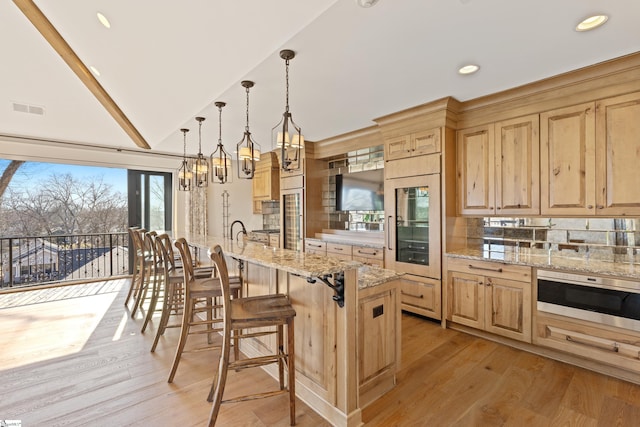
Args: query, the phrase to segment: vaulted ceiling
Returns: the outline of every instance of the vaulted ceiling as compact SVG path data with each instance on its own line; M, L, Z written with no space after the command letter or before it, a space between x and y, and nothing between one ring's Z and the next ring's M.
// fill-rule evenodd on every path
M101 73L95 79L154 151L182 153L182 127L190 128L188 154L197 152L197 115L206 117L202 130L203 153L213 152L218 136L218 112L212 103L223 100L222 135L227 150L233 151L245 128L245 92L239 81L252 80L249 117L251 131L265 152L271 148L271 129L281 119L285 102L285 65L278 52L285 48L297 52L290 66L290 104L293 115L308 140L318 140L372 125L375 118L449 95L463 101L535 81L640 50L640 3L636 0L549 0L527 1L499 0L381 0L373 7L361 8L355 0L190 0L185 2L148 0L38 0L34 2L86 67L93 66ZM136 144L12 1L0 2L0 136L19 136L136 149ZM604 26L589 32L575 32L576 23L595 13L606 13L610 19ZM457 69L468 62L480 65L480 72L467 76L458 75ZM95 13L102 12L112 24L109 30L99 23Z

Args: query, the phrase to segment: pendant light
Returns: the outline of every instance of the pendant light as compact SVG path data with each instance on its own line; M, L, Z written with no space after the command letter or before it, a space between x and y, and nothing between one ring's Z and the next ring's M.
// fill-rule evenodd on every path
M222 124L221 123L222 108L227 104L219 101L214 103L219 111L219 135L217 149L210 155L211 173L211 180L213 184L217 182L222 184L227 182L230 168L231 168L231 159L228 153L224 149L222 142L221 131Z
M208 186L208 162L206 157L204 157L201 151L201 132L202 122L206 119L203 117L195 117L199 124L199 137L198 144L199 144L197 157L193 163L193 172L194 182L196 187L203 188Z
M186 156L186 135L189 129L183 128L179 130L183 133L183 160L180 167L178 171L178 191L191 191L192 173L189 167L188 162Z
M301 132L301 128L293 121L292 115L289 110L289 61L295 57L295 52L291 50L281 50L280 57L285 60L285 74L286 88L285 109L282 120L272 129L272 138L276 146L280 151L281 169L285 171L291 171L300 169L300 151L304 146L304 138Z
M256 167L255 162L260 160L260 145L253 141L249 128L249 89L254 86L254 82L250 81L242 81L241 84L246 90L246 124L243 138L237 145L238 177L245 179L252 179L254 175Z

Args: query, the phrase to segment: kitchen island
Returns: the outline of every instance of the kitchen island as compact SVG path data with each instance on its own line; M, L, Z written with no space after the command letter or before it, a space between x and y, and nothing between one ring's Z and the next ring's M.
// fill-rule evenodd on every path
M178 237L184 236L190 244L195 246L205 253L216 244L221 244L230 270L243 276L243 295L250 296L278 293L288 294L295 311L296 395L335 426L361 426L361 409L394 386L400 359L400 314L398 276L394 271L362 266L359 262L271 247L260 243L237 241L214 237L191 236L178 233ZM240 351L249 356L257 356L273 349L275 345L274 337L261 337L242 346ZM276 377L275 367L266 371Z

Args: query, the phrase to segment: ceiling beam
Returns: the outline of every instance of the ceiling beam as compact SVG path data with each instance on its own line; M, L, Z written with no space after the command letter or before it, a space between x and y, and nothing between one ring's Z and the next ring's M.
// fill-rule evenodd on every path
M144 138L93 75L47 18L32 0L12 0L34 26L39 31L54 50L58 53L71 69L98 100L138 147L146 149L151 148Z

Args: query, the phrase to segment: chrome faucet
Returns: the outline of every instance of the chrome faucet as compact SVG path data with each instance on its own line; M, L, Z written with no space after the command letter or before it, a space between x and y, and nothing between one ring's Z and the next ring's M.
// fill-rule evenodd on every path
M236 220L232 222L230 226L230 237L233 241L234 239L233 228L236 223L239 223L242 228L241 232L245 235L247 235L247 232L245 227L241 220ZM237 241L237 236L235 236L236 238Z

